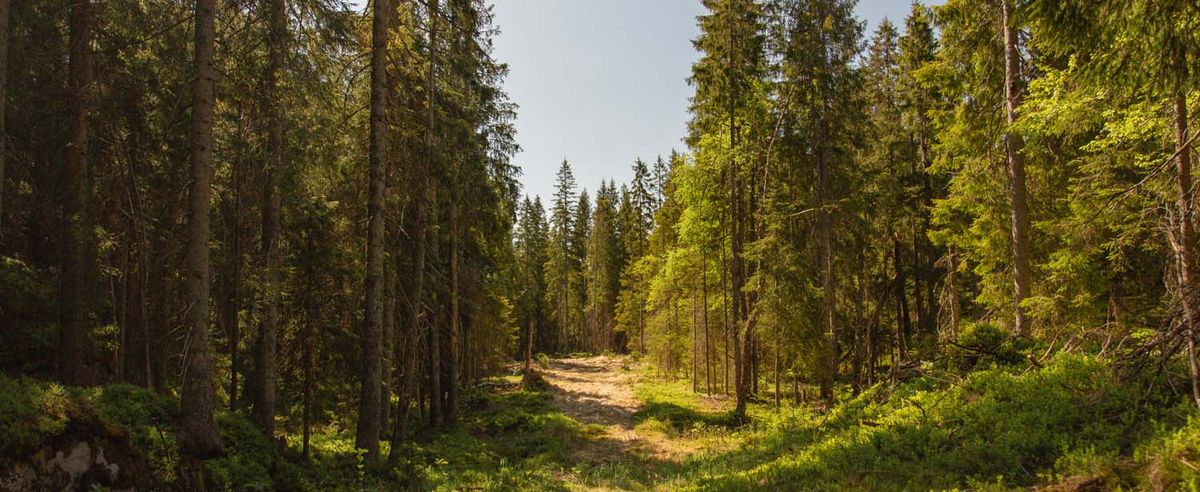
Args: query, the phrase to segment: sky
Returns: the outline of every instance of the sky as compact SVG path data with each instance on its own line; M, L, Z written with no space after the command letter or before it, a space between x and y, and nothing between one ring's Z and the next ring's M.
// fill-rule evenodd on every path
M494 0L499 35L495 41L495 58L511 67L504 87L512 100L519 105L516 124L521 151L513 161L524 170L521 179L526 194L540 196L546 205L553 193L556 170L565 158L571 163L578 186L594 192L602 180L617 179L618 185L631 179L634 158L652 161L657 155L667 156L672 149L683 150L691 88L685 83L697 54L690 43L698 34L695 17L704 12L699 0ZM910 0L860 0L856 14L867 23L868 36L883 17L901 25L911 5Z

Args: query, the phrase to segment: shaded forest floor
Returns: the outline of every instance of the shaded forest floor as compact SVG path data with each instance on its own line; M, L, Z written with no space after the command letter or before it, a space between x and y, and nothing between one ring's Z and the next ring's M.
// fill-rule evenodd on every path
M460 423L447 428L422 430L406 442L402 462L390 466L368 467L353 447L354 422L339 412L314 430L311 457L300 457L294 418L281 418L280 427L289 446L283 451L257 431L241 410L217 415L229 453L207 463L212 490L911 490L1047 488L1051 490L1200 489L1200 416L1158 376L1138 382L1120 378L1106 360L1064 353L1038 367L996 363L970 370L924 367L924 375L895 386L881 383L854 395L844 388L837 405L828 410L787 399L777 410L767 396L751 402L746 420L733 419L730 398L694 394L688 380L664 377L631 358L604 356L544 360L536 387L524 389L519 369L465 390ZM173 422L178 408L175 399L123 384L94 388L67 388L29 378L0 378L0 490L14 467L83 438L110 449L141 450L139 465L150 468L139 488L161 490L172 488L176 463Z
M545 384L537 391L514 390L511 394L550 395L548 414L558 414L579 431L566 436L564 449L513 462L514 470L524 470L523 481L507 483L528 490L935 490L955 489L1006 490L1035 488L1049 490L1196 489L1200 482L1200 420L1191 406L1160 381L1122 381L1106 360L1064 353L1041 367L980 361L974 369L923 367L924 375L895 386L884 382L852 395L846 387L833 408L787 399L776 409L768 393L750 403L746 420L733 419L731 398L692 393L690 381L661 376L630 358L605 356L545 360L540 372ZM502 469L486 481L463 482L455 478L425 486L444 489L496 488L491 480L521 475ZM526 438L544 432L534 427Z

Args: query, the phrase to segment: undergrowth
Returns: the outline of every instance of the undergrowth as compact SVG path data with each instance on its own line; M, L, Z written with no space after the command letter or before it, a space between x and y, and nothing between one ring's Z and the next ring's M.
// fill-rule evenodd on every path
M605 428L579 423L556 409L548 392L521 390L520 376L509 376L465 393L460 423L448 429L422 430L406 442L399 464L367 466L353 445L353 427L335 420L314 428L310 458L299 455L299 430L283 424L288 447L281 452L239 412L223 412L217 417L229 452L208 464L210 482L218 490L569 490L584 488L644 490L820 490L1007 489L1049 485L1101 489L1198 489L1200 480L1200 418L1192 406L1173 397L1148 398L1145 383L1119 380L1108 362L1091 357L1063 353L1039 368L1009 358L963 373L961 367L932 371L894 387L882 382L825 410L789 402L779 411L767 403L753 402L744 421L730 414L731 400L694 395L685 381L656 379L647 373L634 392L644 405L632 416L638 436L688 446L679 459L618 458L581 463L576 451L604 439ZM72 420L91 415L126 432L164 488L171 485L177 460L173 425L178 401L135 386L119 385L87 389L70 388L26 378L0 378L0 465L22 459L65 429Z

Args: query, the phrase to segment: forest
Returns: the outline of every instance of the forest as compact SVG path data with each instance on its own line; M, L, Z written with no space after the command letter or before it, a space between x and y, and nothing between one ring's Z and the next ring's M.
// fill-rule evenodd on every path
M1193 0L945 0L868 29L852 0L700 0L687 130L678 148L605 165L630 169L628 182L577 183L570 157L559 165L552 197L524 190L517 160L518 106L504 90L509 67L493 49L501 30L491 0L373 0L355 6L336 0L0 0L0 490L1190 490L1200 487L1200 274L1195 181L1200 107L1200 5Z

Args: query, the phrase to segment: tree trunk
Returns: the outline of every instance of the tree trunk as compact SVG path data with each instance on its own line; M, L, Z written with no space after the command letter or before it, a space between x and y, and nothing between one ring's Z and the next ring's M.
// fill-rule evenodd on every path
M1196 345L1197 315L1200 315L1200 308L1197 304L1197 289L1195 285L1198 278L1194 256L1196 247L1195 230L1193 221L1191 151L1187 146L1188 136L1188 118L1186 100L1182 94L1176 96L1173 104L1176 145L1178 156L1176 160L1177 168L1176 172L1179 189L1178 214L1178 231L1175 248L1177 259L1181 303L1187 328L1187 346L1192 387L1192 396L1195 403L1200 407L1200 366L1197 362Z
M894 291L897 313L897 348L900 360L907 360L908 338L911 332L911 323L906 291L907 279L902 256L899 236L893 234L893 255L896 273Z
M775 346L773 366L774 384L774 403L777 413L780 408L780 345L777 336Z
M747 363L750 368L750 376L749 380L750 390L750 395L756 396L760 394L759 389L760 379L760 366L761 358L759 337L755 333L748 330L749 334L744 347L748 352L748 359Z
M423 162L417 163L417 174L416 221L414 233L414 254L413 289L411 294L410 323L404 363L406 367L402 380L399 407L396 418L396 430L393 434L391 452L389 459L393 462L399 461L401 444L406 431L409 396L417 389L417 345L421 339L420 323L424 282L427 229L427 207L431 200L431 184L430 174L434 149L434 109L435 99L432 85L434 81L434 66L431 49L431 55L427 81L428 99L427 103L426 156ZM437 0L432 0L430 4L430 47L436 40L436 22ZM421 413L421 398L417 398L418 413Z
M423 308L422 300L425 274L425 246L426 224L424 200L418 195L416 207L416 223L414 227L413 271L411 273L412 288L410 294L409 316L407 329L404 335L403 354L397 359L402 368L397 410L395 417L389 460L397 463L401 456L401 446L406 433L411 400L418 390L418 345L421 339L420 325ZM421 400L418 396L416 400L419 414L421 410Z
M447 402L444 423L448 425L452 424L457 420L458 400L457 390L459 374L459 347L460 315L459 282L459 224L457 194L451 190L450 222L450 315L448 347L449 345L449 359L447 363Z
M305 291L303 297L303 304L305 312L305 317L301 335L303 383L302 392L302 454L307 459L310 454L311 427L313 406L312 395L315 375L314 352L315 341L313 335L320 321L320 306L316 298L316 269L309 263L306 273ZM311 235L308 240L308 251L315 251L317 246Z
M711 364L711 340L708 319L708 309L707 266L708 261L706 249L702 262L702 278L701 282L702 290L702 316L704 343L704 356L706 392L708 396L712 396L713 388Z
M639 353L645 355L645 335L644 314L645 308L643 299L639 297L638 302L638 314L639 336Z
M1017 109L1021 103L1020 73L1021 69L1016 28L1013 24L1012 0L1001 0L1005 50L1005 89L1007 126L1004 135L1010 185L1012 248L1014 272L1014 305L1015 315L1014 336L1024 336L1029 334L1029 323L1021 303L1030 296L1031 276L1029 234L1030 221L1028 209L1026 185L1026 173L1022 153L1024 144L1022 136L1011 129L1017 118Z
M826 341L825 367L822 375L820 387L821 397L828 403L832 403L834 398L834 386L838 371L837 342L835 328L835 303L834 252L833 221L832 212L826 208L826 201L830 198L831 184L828 149L823 145L818 151L817 171L818 175L818 200L817 207L820 212L818 227L820 255L823 273L823 324Z
M389 0L376 0L373 7L370 113L368 224L365 321L362 336L363 359L359 417L356 433L356 448L366 450L367 460L373 462L378 461L379 451L381 387L382 383L381 338L384 304L384 242L387 142L387 51Z
M725 258L724 247L721 247L721 284L722 306L722 321L723 325L722 338L723 345L722 362L722 372L723 392L727 397L729 394L729 378L731 339L731 333L728 304L729 303L727 283L727 271Z
M386 438L390 429L389 424L391 417L391 388L395 379L392 375L395 367L396 339L396 315L397 301L396 254L388 254L385 264L385 300L381 355L380 434L380 439Z
M130 206L128 221L132 246L136 252L135 274L128 280L129 302L134 305L128 307L131 333L134 337L130 342L130 350L126 350L126 366L124 371L126 381L148 388L153 388L150 359L149 304L147 292L149 288L149 244L145 213L137 179L145 165L141 136L145 129L145 116L142 108L143 94L135 88L127 101L126 114L130 131L127 144L128 164L125 173L127 196Z
M269 56L265 75L269 125L266 161L262 201L261 250L263 265L263 318L255 352L256 378L253 418L268 438L274 439L276 396L276 363L278 316L281 291L279 266L278 231L280 226L281 202L279 187L285 152L283 98L279 82L284 67L287 31L287 0L266 0L269 14L268 44Z
M855 396L863 389L863 374L865 355L866 350L865 345L866 337L864 332L867 325L865 310L865 305L867 297L867 268L861 268L857 280L854 306L855 304L854 326L852 333L854 338L853 343L854 358L853 363L853 388ZM863 253L864 246L860 243L857 247L857 264L866 265Z
M699 350L697 314L696 290L693 285L691 296L691 321L690 325L691 343L691 363L692 385L693 393L699 393L699 379L698 372L699 366L698 362L699 356Z
M5 194L5 179L7 139L5 122L7 94L7 66L10 0L0 0L0 239L4 238L3 217L3 202Z
M427 97L426 158L421 187L428 205L434 203L431 175L434 165L436 125L437 83L436 76L438 11L439 7L438 0L430 0L428 4L429 46L429 62L426 83ZM441 424L443 391L442 390L441 336L440 323L435 321L432 325L429 339L430 369L430 424L436 426ZM428 232L423 232L420 241L426 241Z
M525 374L529 374L532 368L533 356L533 342L537 324L537 316L534 316L531 320L528 330L525 349L525 361L524 370Z
M239 405L239 376L241 372L239 316L239 293L242 259L241 223L242 165L235 160L231 165L232 196L227 195L221 198L221 213L224 224L226 252L223 266L219 272L218 313L219 323L227 333L228 349L231 363L230 368L229 403L230 410L236 410Z
M744 320L743 305L741 300L744 283L742 267L742 226L740 182L736 177L738 173L736 161L732 161L731 166L730 181L731 225L732 233L730 257L730 296L732 301L731 316L731 336L733 353L732 358L734 369L735 414L739 417L744 416L748 397L747 374L741 340ZM734 137L731 131L731 148L734 148Z
M61 178L62 228L62 252L60 275L60 326L57 367L60 379L67 384L75 385L82 384L84 363L88 342L87 297L85 264L88 254L84 251L88 242L86 238L86 187L88 131L87 118L87 94L90 83L90 0L74 0L71 6L69 25L68 98L69 138L64 153Z
M189 217L185 268L186 288L186 326L189 333L187 345L185 370L182 382L179 421L179 443L182 453L194 462L219 456L224 448L214 417L214 398L208 311L210 262L209 253L210 227L209 210L211 189L214 103L214 75L213 64L215 33L216 0L196 0L193 96L191 122L191 183L189 193Z
M729 164L729 191L731 236L730 259L730 296L733 302L731 327L732 331L735 395L736 404L734 414L740 418L745 415L748 393L746 382L746 370L740 343L741 332L745 314L742 300L745 281L742 262L744 225L741 182L739 174L739 164L736 158L731 158ZM735 38L732 23L734 19L731 15L729 19L728 50L730 54L728 70L731 90L727 117L729 125L729 149L731 153L736 151L738 144L738 130L735 107L738 96L732 74L737 62L732 56L735 52Z
M944 302L948 305L949 314L948 329L949 329L948 340L957 342L958 336L960 318L959 305L959 293L958 262L957 253L954 248L950 248L946 258L948 263L946 267L947 275L947 282L946 286L948 299Z

